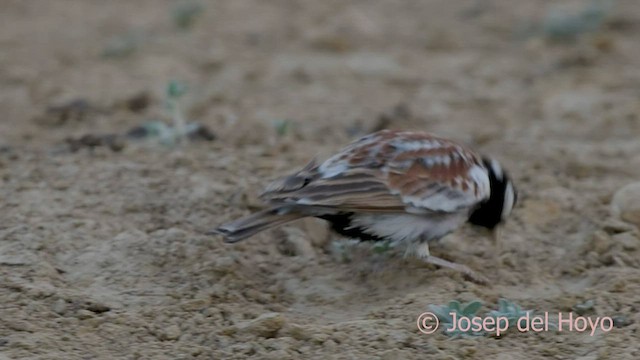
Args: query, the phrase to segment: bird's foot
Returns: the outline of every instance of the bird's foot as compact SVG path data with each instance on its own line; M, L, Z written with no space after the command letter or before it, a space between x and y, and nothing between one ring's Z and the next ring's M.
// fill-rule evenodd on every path
M468 280L482 285L486 285L490 282L487 278L466 266L466 265L456 263L440 258L431 255L420 257L424 261L431 264L455 270L463 274L463 276Z

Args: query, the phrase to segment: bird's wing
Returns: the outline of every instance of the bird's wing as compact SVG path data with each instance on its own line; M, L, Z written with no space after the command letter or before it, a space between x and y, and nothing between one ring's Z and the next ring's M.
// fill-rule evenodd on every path
M418 212L454 212L473 207L490 196L489 179L480 157L462 146L445 139L438 138L428 133L400 132L385 130L365 137L353 143L320 165L313 162L299 172L273 182L261 196L272 203L287 203L307 206L326 207L347 211Z

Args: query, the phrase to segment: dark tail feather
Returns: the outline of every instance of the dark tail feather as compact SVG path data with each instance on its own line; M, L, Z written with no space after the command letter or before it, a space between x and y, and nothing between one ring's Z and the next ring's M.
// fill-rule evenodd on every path
M279 226L288 222L302 218L307 215L296 213L287 213L281 214L282 208L279 207L263 210L245 217L222 225L206 233L209 235L219 234L224 236L227 243L234 243L249 237L257 233L273 227Z

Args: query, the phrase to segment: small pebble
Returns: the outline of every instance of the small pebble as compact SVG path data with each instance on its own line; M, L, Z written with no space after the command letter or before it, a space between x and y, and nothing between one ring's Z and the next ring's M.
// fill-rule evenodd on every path
M67 302L63 299L58 299L52 306L52 311L53 311L59 315L63 315L66 313L67 309Z
M179 327L178 326L174 324L175 325L171 325L165 329L162 335L162 339L165 340L175 340L179 339L181 335L181 331Z
M84 320L89 319L94 317L94 313L88 310L82 309L77 311L76 316L79 320Z
M245 333L249 333L260 337L269 338L275 337L276 333L285 325L285 319L283 315L279 313L266 313L244 324L239 326L238 330Z
M92 302L87 305L86 309L94 313L102 313L110 311L111 309L110 307L104 304L100 303L96 303Z
M286 235L280 249L283 254L288 254L296 256L301 256L308 259L314 259L316 255L315 251L310 241L310 240L302 230L298 228L284 228L283 230Z
M631 232L626 232L624 233L616 234L612 236L613 242L621 244L622 248L626 251L633 251L640 248L640 238Z
M292 323L293 324L287 324L282 330L283 335L288 336L294 339L306 341L310 340L313 336L313 332L310 328L300 325Z
M611 204L611 211L614 216L634 225L640 228L640 182L632 183L625 186L616 192L613 197Z

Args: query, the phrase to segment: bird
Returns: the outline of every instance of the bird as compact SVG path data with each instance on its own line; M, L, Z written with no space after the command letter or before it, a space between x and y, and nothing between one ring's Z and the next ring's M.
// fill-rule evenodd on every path
M425 131L381 130L357 139L320 164L315 158L298 171L279 178L267 185L260 197L266 204L265 209L221 225L206 233L222 235L226 243L235 243L263 231L306 217L315 217L328 221L332 230L342 236L363 241L389 241L393 246L402 245L406 248L405 255L411 254L427 263L461 272L468 280L486 284L488 279L466 266L430 254L429 244L442 238L467 223L494 231L508 218L517 202L518 193L509 175L495 159L481 155L460 143Z

